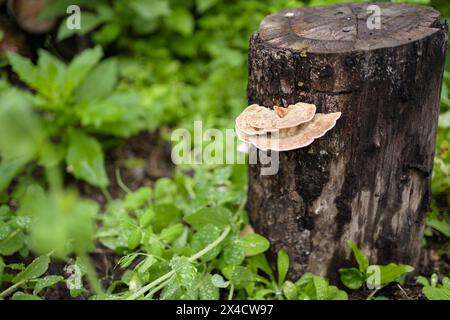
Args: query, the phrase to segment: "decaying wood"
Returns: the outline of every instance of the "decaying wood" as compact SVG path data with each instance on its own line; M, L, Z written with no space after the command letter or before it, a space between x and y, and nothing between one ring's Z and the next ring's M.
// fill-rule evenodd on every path
M272 244L272 255L281 248L287 250L292 260L291 277L295 278L306 271L328 276L335 281L337 277L337 269L352 264L346 240L354 240L369 257L371 263L397 262L416 266L419 256L425 216L430 200L430 189L445 52L447 45L447 25L439 23L439 13L431 8L399 4L381 3L381 30L370 30L367 26L367 4L345 4L333 6L291 9L266 17L250 42L248 96L249 104L285 106L299 102L314 103L317 107L317 112L328 113L341 111L342 115L335 128L309 146L301 149L280 153L280 167L277 175L267 176L260 175L261 165L250 165L248 208L252 224L257 231L267 236Z

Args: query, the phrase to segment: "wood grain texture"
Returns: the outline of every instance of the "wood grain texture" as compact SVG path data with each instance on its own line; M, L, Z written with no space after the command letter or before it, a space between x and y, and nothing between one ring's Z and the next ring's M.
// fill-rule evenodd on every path
M381 33L368 36L362 27L355 33L343 35L338 31L352 19L352 26L360 26L364 21L365 4L358 3L324 7L302 8L285 11L268 17L262 22L260 31L252 36L250 44L248 96L249 104L285 106L299 102L313 103L321 113L342 112L341 118L334 129L308 147L280 153L280 169L276 176L260 176L261 165L250 165L248 208L251 221L257 231L267 236L272 244L272 259L279 248L287 250L293 262L290 275L293 279L308 270L337 280L337 268L353 264L346 243L347 239L355 241L369 257L371 263L397 262L417 266L426 212L430 202L430 190L440 97L448 30L447 25L439 23L439 14L432 8L382 3ZM294 13L293 17L285 17L288 12Z

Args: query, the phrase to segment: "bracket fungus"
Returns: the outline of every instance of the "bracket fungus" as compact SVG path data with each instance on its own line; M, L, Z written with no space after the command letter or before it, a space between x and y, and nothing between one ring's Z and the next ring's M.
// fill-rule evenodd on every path
M303 103L297 103L286 108L277 106L272 109L264 107L254 104L246 108L237 118L235 127L238 138L245 143L252 144L259 149L263 150L286 151L292 150L304 147L310 144L316 139L321 137L334 127L337 121L341 117L341 112L329 113L330 114L316 113L316 105Z

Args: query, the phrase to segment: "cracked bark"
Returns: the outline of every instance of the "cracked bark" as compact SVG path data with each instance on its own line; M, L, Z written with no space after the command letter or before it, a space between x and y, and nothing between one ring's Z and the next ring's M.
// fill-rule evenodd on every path
M431 8L381 2L381 30L367 30L367 4L345 4L333 6L291 9L267 17L250 40L248 98L249 102L267 106L293 104L297 102L315 103L320 113L342 111L342 116L333 130L306 148L280 153L280 168L276 175L262 177L260 164L250 165L248 208L251 221L256 231L268 237L272 244L271 257L273 263L276 251L286 249L292 261L290 277L295 279L307 270L337 280L337 268L353 265L346 243L347 239L355 241L368 256L371 263L397 262L417 266L425 216L430 200L430 188L445 52L447 45L447 25L439 23L439 14Z

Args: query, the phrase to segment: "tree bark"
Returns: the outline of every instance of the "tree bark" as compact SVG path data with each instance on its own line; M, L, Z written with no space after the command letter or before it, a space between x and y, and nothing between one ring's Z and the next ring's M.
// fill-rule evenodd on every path
M285 249L291 258L290 278L295 278L308 271L336 280L338 268L356 264L351 259L347 241L352 240L363 250L372 264L401 263L417 266L419 257L426 213L429 207L431 181L448 27L439 22L439 13L432 8L399 4L381 3L381 29L370 30L367 25L368 13L366 4L357 3L332 6L291 9L266 17L250 40L248 102L271 107L275 105L285 106L299 102L314 103L318 112L327 113L341 111L342 115L335 128L306 148L279 153L280 166L277 175L265 176L260 174L262 166L258 164L249 165L248 209L253 228L270 239L272 263L278 250Z

